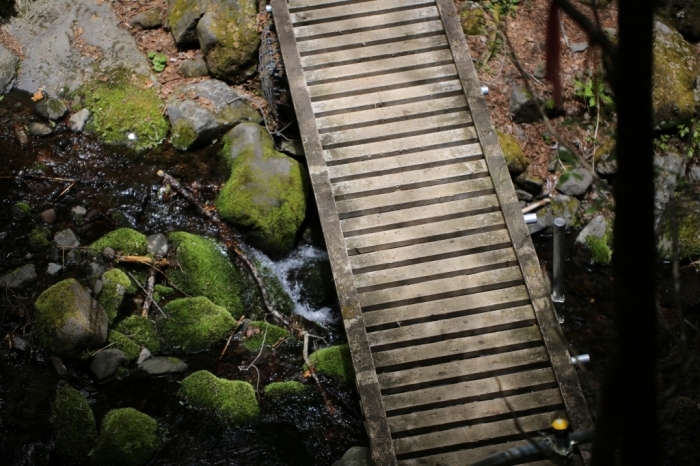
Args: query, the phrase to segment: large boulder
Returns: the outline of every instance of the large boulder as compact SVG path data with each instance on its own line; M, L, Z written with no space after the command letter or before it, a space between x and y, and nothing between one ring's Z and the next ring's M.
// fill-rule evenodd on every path
M100 434L92 454L92 464L96 466L141 466L146 464L153 456L160 446L161 442L158 432L158 422L151 417L132 408L123 408L109 411L102 420Z
M197 36L210 72L213 77L233 83L238 83L243 81L254 74L257 69L258 48L260 40L257 30L257 0L212 0L207 3L206 12L197 25Z
M221 379L208 372L203 370L194 373L182 380L180 393L191 406L211 411L227 421L237 424L244 423L258 416L259 410L253 386L249 382Z
M223 82L216 80L208 80L203 82L187 84L175 90L167 103L166 111L172 125L171 142L176 149L185 150L208 142L220 136L235 125L242 122L249 122L260 123L262 119L258 112L245 103L240 95Z
M43 292L38 298L35 304L36 333L41 344L50 352L62 357L78 357L82 351L100 346L105 341L107 334L108 319L103 307L74 279L66 279L52 286Z
M700 67L693 47L685 41L679 33L657 20L655 24L653 84L653 103L655 119L655 123L662 128L675 128L678 124L688 121L693 117L697 103L695 93L697 78L700 73Z
M297 161L274 150L274 143L269 134L259 125L245 123L237 126L224 137L224 155L231 167L231 175L221 192L216 202L222 218L234 224L249 234L247 239L255 246L267 253L275 255L285 253L293 247L298 230L305 218L308 187L308 176L303 166Z
M236 326L236 322L224 307L218 306L205 297L198 297L194 298L182 298L171 301L163 308L169 319L161 319L157 322L159 335L164 346L168 348L176 348L186 352L206 351L214 344L220 341L230 334Z
M67 385L58 388L52 410L52 423L55 435L56 454L67 464L72 464L80 461L87 457L92 448L97 437L95 417L87 400L81 393Z
M166 23L172 34L175 41L179 46L191 44L197 42L197 24L205 12L206 6L206 2L202 0L169 0Z
M16 71L19 60L16 56L1 44L0 45L0 95L8 93L12 88L15 82Z

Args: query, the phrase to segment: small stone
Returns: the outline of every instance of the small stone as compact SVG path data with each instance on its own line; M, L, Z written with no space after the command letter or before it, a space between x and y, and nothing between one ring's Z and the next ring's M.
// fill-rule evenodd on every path
M61 248L75 248L80 246L80 242L74 232L70 229L65 229L56 233L53 240L56 247Z
M12 290L20 291L25 289L35 282L36 282L37 278L35 266L32 264L26 264L0 277L0 289L8 288Z
M374 464L371 458L371 453L369 448L356 446L351 448L344 454L342 458L333 464L332 466L370 466Z
M179 66L178 71L182 76L188 78L192 78L208 76L209 72L205 62L203 58L197 58L185 61Z
M114 249L110 247L106 247L103 251L102 253L104 257L110 260L112 260L115 256L116 253Z
M517 189L515 191L518 200L523 201L529 202L533 200L533 195L523 190Z
M120 365L128 360L124 353L120 350L115 348L111 348L99 352L95 356L90 366L90 369L97 379L103 379L113 374Z
M57 120L63 117L67 113L68 109L64 102L59 99L45 99L36 104L35 109L36 113L44 118L51 120Z
M58 264L54 263L49 263L47 269L47 273L52 276L56 275L58 272L62 270L62 266Z
M28 130L31 135L37 137L45 137L50 135L53 133L53 129L48 125L44 123L38 122L32 122L28 124Z
M56 214L55 209L49 209L40 213L39 215L42 221L43 222L47 224L51 224L55 222L56 220Z
M25 145L29 143L29 137L26 131L23 127L18 126L14 128L14 130L15 136L20 144L21 145Z
M544 79L544 78L546 74L546 66L545 62L539 62L535 67L533 74L536 78L540 79Z
M154 376L164 375L168 374L184 372L186 371L188 367L186 363L177 358L171 357L153 357L146 360L142 363L138 365L139 369L149 375Z
M29 346L27 341L17 335L12 335L12 347L17 349L21 351L25 351L28 347Z
M64 377L68 375L69 373L65 366L59 357L52 356L48 358L50 362L59 376Z
M593 177L591 173L584 168L577 168L561 175L557 184L557 189L564 194L571 196L580 196L586 193L586 192L593 182Z
M542 191L543 187L543 180L536 176L524 173L513 179L515 184L525 191L535 196L539 195Z
M70 130L77 133L82 132L86 123L90 116L90 112L88 108L84 108L71 116L68 122L68 126Z
M84 207L80 206L76 206L71 209L71 211L74 215L79 216L85 216L87 212L87 211Z
M146 10L131 17L129 21L132 27L133 27L137 30L142 29L152 29L160 27L162 25L161 10L154 8Z
M94 285L93 288L93 293L96 298L99 297L100 294L104 286L104 281L103 283L102 279L97 279L99 280L96 280Z
M572 43L570 46L571 51L575 53L579 53L584 51L588 48L589 44L586 42L582 42L578 43Z
M147 252L154 255L164 257L168 254L169 248L167 239L165 235L160 233L148 236L147 238Z
M149 348L144 347L141 351L138 357L137 361L137 365L140 365L145 361L152 357L152 353L147 349Z
M586 244L586 239L591 236L598 238L604 238L607 228L607 224L605 219L602 215L598 215L591 220L582 230L576 238L576 242L580 244Z

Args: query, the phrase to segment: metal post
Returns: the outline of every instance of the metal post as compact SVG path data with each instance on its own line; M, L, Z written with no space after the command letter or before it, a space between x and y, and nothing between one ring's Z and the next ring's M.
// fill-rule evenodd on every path
M563 303L565 299L564 296L564 271L565 239L565 230L566 222L564 218L556 218L553 223L554 227L554 240L553 263L553 285L552 300L556 303Z

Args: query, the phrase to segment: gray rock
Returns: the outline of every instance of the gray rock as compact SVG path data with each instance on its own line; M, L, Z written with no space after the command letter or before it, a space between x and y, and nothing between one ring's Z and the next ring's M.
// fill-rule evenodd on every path
M15 82L15 78L17 67L19 60L16 56L1 44L0 45L0 94L6 94L11 90Z
M87 212L86 208L85 208L81 206L76 206L71 209L71 211L72 213L77 216L85 216Z
M584 168L576 168L561 175L557 184L557 189L564 194L572 196L580 196L586 193L593 181L593 177L591 173Z
M43 223L51 224L55 222L56 218L56 213L54 209L53 208L44 211L39 214L40 217Z
M164 257L168 254L169 248L168 242L166 236L160 233L148 236L147 239L147 252L154 255Z
M128 360L125 354L121 350L114 348L111 348L98 352L94 357L90 367L91 372L99 379L103 379L112 375L120 365Z
M91 114L89 109L85 108L71 115L68 122L68 126L71 131L78 133L82 132Z
M525 191L535 196L539 195L542 191L543 187L543 180L536 176L524 173L513 179L514 183Z
M0 277L0 289L8 288L12 290L19 291L24 290L32 284L37 281L37 276L35 266L32 264L26 264Z
M539 79L544 79L544 78L546 74L546 63L544 62L539 62L535 67L533 73L534 76Z
M70 229L65 229L58 232L54 235L53 241L55 246L59 248L75 248L80 246L80 242L74 232Z
M371 453L369 448L356 446L351 448L344 454L342 458L333 464L333 466L371 466L374 464L371 457Z
M30 122L28 125L28 131L32 136L37 137L43 137L51 135L53 133L53 129L47 124L39 122Z
M47 273L52 276L56 275L56 274L62 270L62 266L58 264L54 263L49 263L47 267Z
M139 354L137 361L137 365L140 365L145 361L152 357L152 355L150 351L145 347L144 347Z
M567 228L571 227L577 220L576 215L581 203L575 197L571 197L561 194L552 197L551 203L537 211L537 222L527 225L529 231L531 235L539 232L551 227L555 218L560 217L565 219Z
M180 65L178 69L179 73L183 76L189 78L201 77L208 76L209 72L206 63L203 58L194 58L196 59L186 60Z
M50 362L56 372L60 377L64 377L68 375L69 373L65 366L59 357L52 356L48 358Z
M68 112L68 108L62 100L58 99L44 99L37 103L35 107L35 112L42 117L54 121L60 119Z
M217 80L208 80L203 82L188 84L175 90L172 96L167 102L166 111L172 126L171 142L178 150L186 150L198 145L206 143L220 136L235 125L242 122L260 123L262 119L260 115L243 101L241 97L226 84Z
M510 114L514 122L521 123L535 122L541 120L541 115L538 109L538 103L536 97L531 94L524 86L519 85L515 85L511 92L509 107Z
M533 197L533 195L523 190L517 189L515 190L518 200L528 202L532 201Z
M654 185L654 198L655 228L659 224L669 202L671 194L675 192L678 182L682 177L685 172L686 158L674 153L666 153L660 156L654 155L655 176Z
M28 134L24 128L19 126L18 126L14 128L14 133L17 140L21 145L25 145L29 143L29 138Z
M583 52L584 51L588 48L589 44L586 42L581 42L579 43L574 43L570 44L570 48L572 52L577 53Z
M201 0L168 0L168 9L166 23L172 34L175 41L178 45L185 45L197 42L197 25L201 17L205 14L206 2Z
M11 343L12 347L21 351L25 351L29 346L29 343L23 338L17 335L12 335L12 339Z
M177 358L171 357L152 357L138 365L139 369L149 375L154 376L164 375L168 374L184 372L186 371L188 367L186 363Z
M576 238L576 242L580 244L586 244L586 239L590 236L598 238L603 238L606 232L607 228L607 223L605 218L601 215L597 215L584 227Z
M96 298L100 298L99 297L104 286L104 281L103 283L102 279L97 279L94 284L93 287L93 293Z
M106 270L104 263L92 262L88 265L90 266L91 275L94 277L100 277Z
M142 29L149 29L158 28L162 25L161 12L158 8L154 8L146 10L131 17L129 21L132 27L137 30Z

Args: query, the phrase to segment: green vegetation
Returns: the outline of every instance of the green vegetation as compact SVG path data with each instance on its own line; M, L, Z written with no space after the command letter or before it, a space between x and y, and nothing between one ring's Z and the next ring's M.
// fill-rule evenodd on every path
M107 314L109 325L113 322L117 315L125 294L131 294L136 292L136 288L129 277L120 269L114 268L104 273L102 278L103 282L103 287L98 299L98 301L102 306Z
M601 265L606 265L611 262L612 256L613 235L611 226L608 224L606 231L603 237L599 238L591 235L586 238L586 245L591 252L591 256L594 262Z
M158 72L162 72L166 68L168 59L166 55L152 51L146 56L151 60L154 71Z
M152 457L160 446L160 440L158 436L158 424L153 418L132 408L123 408L109 411L105 416L101 424L101 431L92 455L92 463L97 466L141 466L146 464Z
M286 381L284 382L275 382L271 383L265 387L264 391L265 395L269 398L276 398L283 397L300 393L304 392L306 390L306 386L299 382L295 381Z
M234 381L217 378L208 371L198 371L183 379L181 385L181 394L191 405L212 411L227 421L238 424L244 423L256 417L259 411L253 385L243 381Z
M321 349L313 353L309 356L309 360L317 372L326 375L339 378L350 384L354 377L354 370L348 345L345 344ZM309 369L305 365L304 370Z
M172 348L179 348L187 352L194 352L207 350L213 345L230 334L234 329L236 322L224 307L218 306L205 297L175 299L164 306L164 312L168 315L168 319L159 319L158 324L159 334L163 345Z
M30 217L32 209L29 205L23 202L18 202L12 206L12 211L14 216L19 218Z
M188 124L186 120L182 119L176 121L172 128L170 142L177 150L187 150L193 145L197 137L196 131L192 126Z
M132 315L118 323L115 329L141 346L148 348L152 353L156 353L160 348L160 343L157 336L154 323L147 318L135 315Z
M497 135L508 169L512 176L516 176L526 171L529 165L530 161L524 154L516 138L497 130Z
M173 288L161 285L157 283L154 287L153 299L157 302L159 302L165 298L172 296L175 292Z
M108 233L93 243L90 248L96 253L101 253L105 248L109 247L124 255L147 255L147 244L145 235L129 228L121 228Z
M578 79L574 80L575 97L584 103L588 109L595 109L598 107L605 108L611 106L613 103L613 97L607 93L605 87L605 82L602 76L596 75L592 78L588 77L584 82Z
M263 345L272 345L281 339L287 338L291 335L286 329L260 321L253 321L248 324L245 334L250 336L246 336L244 342L245 347L250 351L259 351Z
M74 463L83 460L93 447L97 436L95 417L88 402L82 394L68 385L64 385L57 390L56 397L52 409L52 421L55 437L56 454L67 463Z
M108 343L113 344L113 347L122 351L126 356L130 360L136 359L139 355L141 350L140 346L131 339L122 333L111 329L108 333Z
M51 231L46 227L42 226L38 226L32 230L27 241L27 247L30 252L37 253L41 252L51 244L50 238L51 236Z

